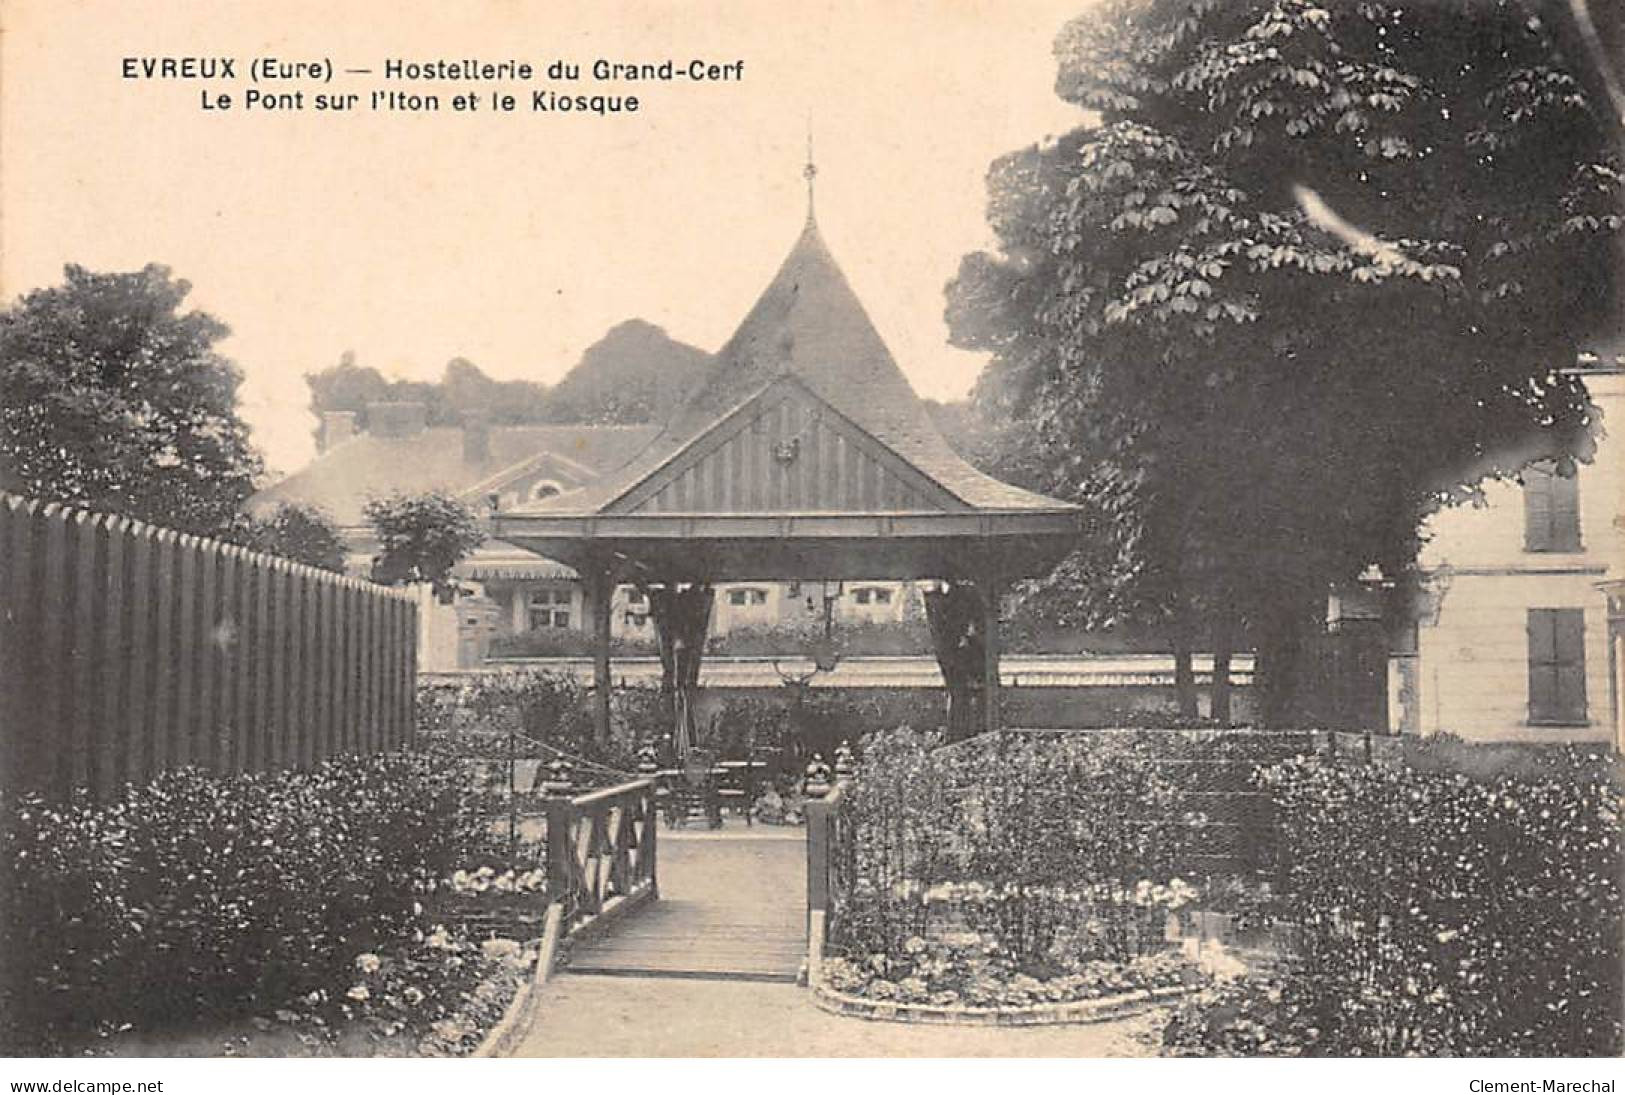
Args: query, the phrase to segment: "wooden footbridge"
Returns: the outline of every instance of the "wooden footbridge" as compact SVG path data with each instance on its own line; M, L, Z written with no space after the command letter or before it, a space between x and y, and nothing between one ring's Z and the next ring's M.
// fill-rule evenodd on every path
M548 803L548 911L542 958L551 976L563 973L795 983L805 973L811 922L821 935L827 861L828 801L811 803L809 828L660 831L655 782L645 779Z

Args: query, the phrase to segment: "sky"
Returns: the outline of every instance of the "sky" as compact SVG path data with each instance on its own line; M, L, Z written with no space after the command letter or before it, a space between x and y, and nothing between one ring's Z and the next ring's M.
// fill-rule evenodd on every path
M985 219L985 173L995 157L1078 125L1082 113L1053 96L1053 36L1088 0L871 0L867 3L671 2L402 2L6 0L0 34L0 291L6 303L30 289L59 283L66 262L110 272L161 262L194 286L189 302L233 328L219 349L244 370L243 414L273 470L292 471L313 455L305 373L334 365L345 351L394 378L436 379L450 358L464 356L492 376L554 382L612 325L636 316L708 351L722 346L800 233L807 201L802 169L812 128L820 231L919 394L940 399L964 395L986 359L948 347L942 290L965 253L992 245ZM509 60L581 64L580 82L421 83L381 78L388 58ZM740 80L724 82L596 82L587 77L596 61L744 63ZM315 112L313 95L376 90L439 94L439 113ZM125 79L125 58L232 56L236 79ZM530 111L531 91L640 96L639 112L605 117ZM330 62L332 82L252 83L249 64L260 57ZM452 112L451 96L465 91L515 93L516 112ZM243 110L248 91L304 91L304 111ZM204 94L233 96L232 109L203 110Z

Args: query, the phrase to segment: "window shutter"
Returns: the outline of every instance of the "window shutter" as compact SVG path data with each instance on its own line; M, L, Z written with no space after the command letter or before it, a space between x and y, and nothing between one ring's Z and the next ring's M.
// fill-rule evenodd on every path
M1587 716L1585 687L1584 610L1560 610L1554 614L1554 637L1557 667L1556 676L1558 718L1567 722L1585 722Z
M1555 625L1552 610L1530 609L1527 616L1528 652L1528 690L1529 720L1534 723L1555 721L1557 717L1557 681L1555 651Z
M1580 609L1529 609L1527 616L1528 650L1529 721L1538 724L1584 724L1587 720L1584 639L1584 611Z
M1531 552L1552 551L1551 542L1552 516L1551 473L1542 467L1532 466L1523 471L1523 493L1525 512L1525 550Z
M1578 501L1578 476L1551 475L1549 479L1550 485L1550 517L1551 537L1549 551L1575 552L1581 550L1581 544Z

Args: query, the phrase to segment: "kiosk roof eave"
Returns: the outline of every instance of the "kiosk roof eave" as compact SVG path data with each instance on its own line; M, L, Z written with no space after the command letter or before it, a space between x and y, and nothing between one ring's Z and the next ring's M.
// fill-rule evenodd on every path
M538 553L575 566L607 562L627 579L645 575L651 580L710 580L975 578L991 564L1009 579L1044 574L1075 545L1080 528L1076 510L1037 513L692 515L617 517L600 515L498 516L496 535Z

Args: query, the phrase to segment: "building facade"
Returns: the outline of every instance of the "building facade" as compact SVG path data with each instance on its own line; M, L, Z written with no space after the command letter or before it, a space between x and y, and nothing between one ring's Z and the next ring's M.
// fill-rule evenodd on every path
M1619 584L1625 573L1625 368L1618 360L1588 366L1581 371L1592 401L1602 412L1602 431L1594 459L1567 476L1548 463L1530 466L1518 482L1498 481L1485 486L1485 505L1444 510L1429 522L1421 561L1425 575L1410 683L1396 712L1400 730L1453 733L1471 740L1620 743Z

